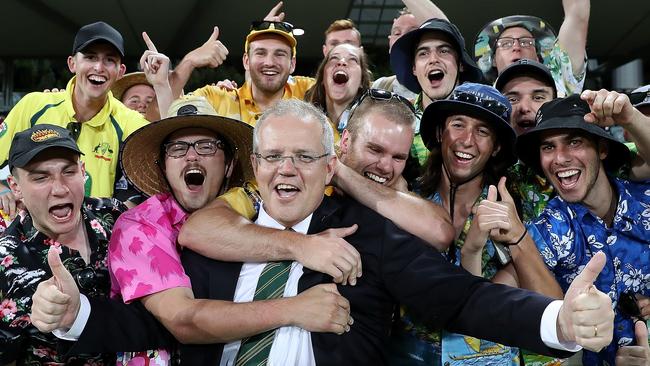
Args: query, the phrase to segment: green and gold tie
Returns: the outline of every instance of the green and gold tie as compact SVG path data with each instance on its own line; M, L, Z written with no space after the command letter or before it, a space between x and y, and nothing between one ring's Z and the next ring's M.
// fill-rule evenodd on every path
M253 300L259 300L274 299L282 297L288 279L292 261L285 261L281 262L271 262L266 265L259 278ZM270 330L265 332L242 340L235 363L236 366L251 366L266 365L274 338L275 330Z

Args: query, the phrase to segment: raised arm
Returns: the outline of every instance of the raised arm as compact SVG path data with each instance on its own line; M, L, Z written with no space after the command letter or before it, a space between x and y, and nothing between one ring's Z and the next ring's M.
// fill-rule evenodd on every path
M145 31L142 35L148 49L143 54L140 60L140 65L145 74L147 80L153 87L156 94L156 101L158 106L159 116L161 118L167 117L167 113L173 99L171 90L168 79L170 61L168 57L158 52L154 44Z
M455 233L448 214L441 206L417 196L390 188L370 181L339 161L333 181L335 185L361 203L394 222L399 227L421 238L440 251L445 250L453 240Z
M318 235L303 235L295 232L272 229L256 225L233 210L228 202L219 198L204 208L193 213L183 226L178 238L179 243L205 256L226 261L265 261L296 260L308 268L331 275L336 282L355 284L362 271L360 254L342 238L356 231L356 225L349 228L331 229ZM220 229L217 236L214 230L217 226Z
M580 74L583 68L585 60L589 17L590 15L590 0L562 0L565 18L560 28L558 36L558 41L560 45L568 54L571 62L574 75Z
M613 91L609 91L602 89L596 93L596 91L586 90L581 94L581 98L589 104L592 112L586 115L584 119L590 122L595 123L603 127L618 125L624 128L628 132L630 137L637 147L638 153L632 160L631 172L629 179L637 181L642 181L650 179L650 117L643 115L640 111L633 107L627 95Z
M444 12L436 5L430 0L402 0L405 5L409 10L415 17L417 21L421 24L427 20L432 18L436 18L448 20L448 19Z
M219 28L215 26L212 33L206 42L199 47L189 52L169 75L169 80L174 100L180 96L185 85L189 79L194 69L205 67L215 68L221 65L226 58L229 52L227 48L218 40L219 34Z
M514 200L506 188L506 177L501 177L497 188L502 201L496 201L485 200L479 205L475 219L480 221L488 231L491 239L509 246L512 259L512 267L507 267L499 271L492 280L495 282L528 289L557 299L562 299L563 293L553 274L548 269L543 261L537 248L532 238L519 218L515 207ZM494 187L489 187L492 192Z

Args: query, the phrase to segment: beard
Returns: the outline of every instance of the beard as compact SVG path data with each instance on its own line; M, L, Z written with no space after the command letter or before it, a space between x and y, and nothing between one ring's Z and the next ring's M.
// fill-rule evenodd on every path
M254 71L256 72L251 71L250 74L252 82L260 91L270 94L275 94L285 87L289 74L283 75L279 75L271 80L270 80L260 72Z

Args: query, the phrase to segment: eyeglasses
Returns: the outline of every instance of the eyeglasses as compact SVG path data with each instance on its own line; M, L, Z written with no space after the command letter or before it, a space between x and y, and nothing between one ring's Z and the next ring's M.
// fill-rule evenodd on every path
M496 47L503 49L509 49L513 47L516 41L521 48L525 48L534 47L535 43L535 39L531 37L522 37L518 38L508 37L502 37L496 41Z
M639 320L642 319L641 313L636 301L635 295L630 292L625 292L619 296L617 308L622 314L631 318L635 320Z
M326 153L318 156L313 156L306 154L297 154L285 156L278 154L270 154L264 156L258 153L254 153L259 162L263 162L267 165L273 167L277 167L281 165L286 159L290 159L292 163L295 167L299 169L303 168L309 168L313 163L322 158L330 155L330 153Z
M79 122L69 122L66 127L66 128L71 134L74 140L77 141L79 137L81 130L81 123Z
M177 141L169 142L163 145L164 149L166 155L173 158L180 158L185 156L189 150L190 147L193 147L197 154L201 156L210 156L215 154L220 149L225 151L225 144L221 140L211 139L206 139L202 140L199 140L192 143L181 141Z
M411 111L412 113L416 114L415 108L411 102L407 99L398 94L388 91L381 89L368 89L360 96L350 109L350 113L348 119L350 119L355 111L363 102L368 97L374 100L391 101L389 100L395 99L407 106Z
M288 33L293 33L294 27L291 23L286 22L264 21L253 21L250 30L253 31L257 31L269 29L274 29L282 31Z
M463 92L458 92L458 91L451 94L448 99L451 100L460 101L480 106L486 109L504 119L505 121L509 121L509 115L510 111L508 107L502 103L497 100L493 99L482 98L474 94Z

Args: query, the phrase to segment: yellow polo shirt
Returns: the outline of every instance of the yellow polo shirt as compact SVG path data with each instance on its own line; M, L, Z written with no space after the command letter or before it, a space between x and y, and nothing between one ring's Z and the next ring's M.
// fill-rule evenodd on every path
M243 121L251 126L255 126L257 120L262 113L254 102L250 83L247 81L238 89L231 92L217 86L209 85L196 90L192 94L203 96L210 102L219 115ZM288 99L295 98L303 101L305 93L316 82L313 78L298 76L290 76L285 85L283 99Z
M81 124L81 130L77 143L80 149L85 154L80 158L85 164L87 176L86 181L86 195L97 197L112 197L114 188L116 171L118 166L118 156L121 142L134 131L148 123L141 114L129 109L116 99L109 92L107 101L103 108L90 120ZM0 127L0 159L1 165L6 164L11 143L15 134L30 128L36 124L46 123L66 127L68 123L76 121L72 98L76 77L72 77L64 91L52 93L35 92L25 95L11 111Z

